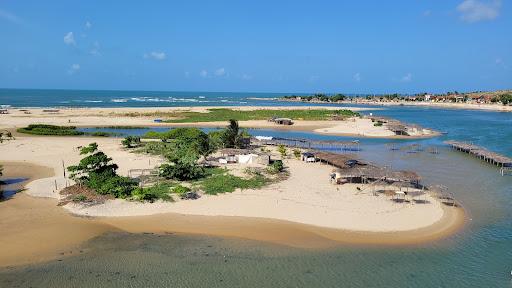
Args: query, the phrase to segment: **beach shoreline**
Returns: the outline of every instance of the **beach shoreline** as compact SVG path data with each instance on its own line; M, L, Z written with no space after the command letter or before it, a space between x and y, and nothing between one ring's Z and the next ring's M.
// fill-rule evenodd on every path
M414 246L426 244L446 238L462 230L465 224L466 218L463 208L445 207L442 219L427 227L399 232L366 232L327 228L288 221L266 218L228 216L207 216L170 213L142 216L106 217L93 217L75 216L58 206L55 199L28 196L22 193L3 203L12 206L10 210L3 206L0 214L11 215L1 225L4 232L0 237L0 242L4 250L0 259L0 267L9 267L50 261L84 253L82 246L88 240L106 233L115 232L191 235L235 238L259 241L302 249L330 249L341 245L362 246ZM25 171L32 171L21 176L36 180L41 167L27 162L7 162L6 168L17 164ZM21 236L16 233L23 233L24 241L13 241ZM27 215L27 210L32 214L31 221L26 221ZM69 236L70 231L74 231L73 238ZM30 180L24 185L29 187ZM13 209L19 210L15 214ZM8 219L15 219L16 223ZM65 227L72 230L61 229Z
M373 204L372 208L354 208L353 214L338 210L340 206L327 207L333 203L350 203L348 199L361 199L351 195L356 187L348 187L340 193L329 192L336 188L326 180L324 174L331 170L328 165L318 165L312 170L291 170L297 176L289 181L297 181L316 170L318 179L309 181L314 182L320 179L319 196L296 191L306 191L312 188L300 182L294 186L288 182L254 191L239 191L192 201L182 201L162 206L130 202L126 202L115 210L105 210L100 205L87 208L69 206L63 207L57 206L59 195L53 187L62 188L62 164L59 158L66 159L65 166L78 162L79 155L73 147L97 140L101 148L120 165L120 174L126 174L128 169L148 164L148 158L123 151L119 144L120 140L111 138L93 139L86 137L59 138L59 143L54 143L55 137L34 137L21 137L9 143L3 143L2 147L6 152L0 159L8 168L13 163L24 166L23 171L30 171L30 182L24 185L28 190L0 204L11 209L1 209L5 219L11 217L12 221L4 222L4 231L15 231L0 237L0 242L7 243L8 251L18 251L3 255L0 266L17 265L54 259L75 253L83 242L107 232L123 231L133 233L178 233L249 239L308 249L334 247L341 244L360 245L415 245L443 239L457 232L464 226L465 214L461 207L445 207L441 203L437 209L421 210L419 205L399 206L389 206L384 199L363 198ZM66 232L60 230L61 225L82 231L70 238L64 237L51 245L33 245L34 249L23 252L23 247L40 238L39 233L51 238ZM389 208L390 218L381 216L364 221L368 216L358 215L362 211L369 211L384 204L384 211ZM24 232L24 246L19 246L14 240L24 227L28 230ZM26 215L25 209L29 209L38 219L31 218L18 224L21 215ZM32 167L49 167L53 172L53 177ZM358 219L354 227L351 220L337 223L337 219ZM150 158L150 165L158 165L160 159ZM40 221L58 223L49 227L42 225ZM294 169L305 163L287 163ZM411 210L409 214L399 210L394 211L392 207ZM410 219L415 216L421 216L416 223ZM389 228L375 230L380 224ZM372 223L381 220L386 224ZM324 205L320 209L314 205ZM155 209L162 209L154 213Z

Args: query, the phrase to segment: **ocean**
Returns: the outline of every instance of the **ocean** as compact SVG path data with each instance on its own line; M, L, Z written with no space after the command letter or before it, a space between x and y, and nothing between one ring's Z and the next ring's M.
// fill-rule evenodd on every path
M103 90L51 90L29 89L0 89L0 105L9 105L13 107L168 107L191 106L223 106L258 105L272 105L273 101L267 99L269 98L276 98L289 94L277 93L246 93L224 92L186 92L152 91L125 91Z
M256 129L249 131L255 135L271 135L321 139L360 140L362 150L358 153L362 158L398 169L410 169L418 172L427 185L444 185L464 207L468 213L468 222L463 230L448 238L426 244L390 247L347 245L321 250L300 249L248 240L194 235L164 235L113 233L102 235L83 244L84 254L44 263L0 269L0 287L245 287L512 287L512 176L500 176L497 168L468 155L450 150L443 142L448 139L468 141L506 155L512 157L512 113L485 111L396 106L392 107L374 107L381 109L367 112L390 117L442 131L447 134L431 139L409 140L392 140L330 136L301 132L285 132L266 129ZM0 92L0 103L16 106L41 106L42 98L33 104L27 100L6 101L5 92ZM425 150L409 154L407 150L389 151L390 143L402 147L418 143ZM228 93L234 102L247 100L249 94ZM118 94L108 96L108 92L101 92L103 99L120 99ZM60 96L50 97L49 103L57 103L66 92L60 92ZM260 100L268 105L287 105L290 103ZM224 93L214 93L203 99L220 99ZM439 149L440 154L431 154L426 151L430 146ZM143 133L147 130L127 129L124 133ZM272 98L277 94L264 94L260 98ZM82 105L98 107L98 102ZM254 101L247 105L260 105L258 101ZM142 101L139 106L148 104Z

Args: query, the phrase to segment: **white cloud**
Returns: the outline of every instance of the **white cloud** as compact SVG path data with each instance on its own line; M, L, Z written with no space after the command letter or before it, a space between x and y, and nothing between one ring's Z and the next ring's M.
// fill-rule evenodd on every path
M508 65L502 60L504 59L498 58L495 59L495 64L498 66L503 68L504 69L508 69Z
M68 72L68 74L72 75L76 73L80 70L80 65L78 64L72 64L69 69Z
M250 80L254 78L250 75L244 74L242 74L241 78L244 80Z
M64 37L63 39L65 44L70 45L76 45L76 43L74 37L73 32L68 32Z
M200 71L199 75L204 78L208 77L208 72L207 71L203 69L203 70Z
M4 10L0 9L0 19L3 19L10 22L18 24L23 22L22 21L19 17L14 14Z
M95 41L93 44L93 45L90 51L88 52L92 55L96 56L101 55L100 50L100 45L98 41Z
M408 82L412 81L412 74L410 73L408 73L399 79L401 80L399 81L404 82Z
M91 22L87 21L86 20L85 27L86 29L90 29L92 26Z
M484 1L476 0L465 0L457 6L457 11L461 14L460 17L463 21L471 23L488 20L493 20L498 17L501 6L501 0Z
M159 61L167 59L166 58L166 53L164 52L160 52L152 51L152 52L144 54L144 58L148 59L149 58L156 60L160 60Z
M359 82L361 81L361 76L359 72L355 73L353 77L354 81Z
M226 75L226 71L225 68L220 68L216 70L215 69L214 74L216 76L221 77Z

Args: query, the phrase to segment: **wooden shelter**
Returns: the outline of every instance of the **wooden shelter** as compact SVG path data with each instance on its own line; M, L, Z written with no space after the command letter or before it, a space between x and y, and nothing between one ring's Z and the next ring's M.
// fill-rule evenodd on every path
M293 124L293 120L289 118L277 118L273 119L273 122L280 125L291 125Z
M458 151L464 152L474 156L482 160L497 166L504 167L512 167L512 159L503 155L490 151L484 148L470 143L454 141L446 141L445 143L452 147L454 149Z

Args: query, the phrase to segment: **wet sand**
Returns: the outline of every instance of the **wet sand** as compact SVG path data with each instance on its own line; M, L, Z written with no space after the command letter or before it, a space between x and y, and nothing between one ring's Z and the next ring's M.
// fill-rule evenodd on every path
M62 256L61 253L67 254L72 253L85 241L108 231L115 231L114 227L95 221L90 221L84 218L73 217L57 206L58 200L46 198L34 198L20 192L11 198L0 202L0 236L0 266L15 265L44 261ZM41 178L53 176L53 169L21 162L1 162L4 166L4 178L15 177L29 178L29 181Z

